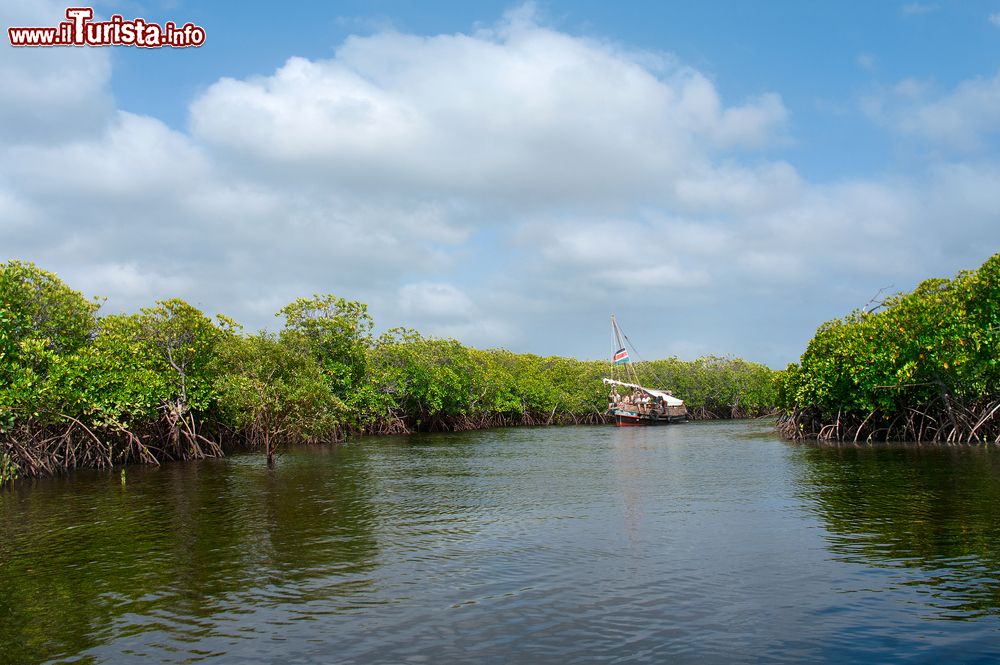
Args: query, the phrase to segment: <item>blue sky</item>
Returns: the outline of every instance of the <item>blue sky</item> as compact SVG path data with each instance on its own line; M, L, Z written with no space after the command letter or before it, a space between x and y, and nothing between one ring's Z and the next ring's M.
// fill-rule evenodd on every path
M349 2L251 3L98 2L97 13L203 25L208 39L201 49L0 49L0 77L9 93L0 104L0 257L34 260L88 293L108 296L107 311L130 311L160 298L182 296L211 314L224 311L254 328L276 326L272 313L296 296L330 292L368 302L380 328L402 324L479 346L592 358L606 353L609 313L616 313L644 357L736 354L778 367L796 359L819 323L865 304L879 289L906 290L922 279L974 267L1000 248L1000 2L539 3ZM55 25L64 5L0 2L4 25Z
M987 18L1000 10L1000 2L942 2L816 3L788 0L760 3L734 1L705 3L632 2L541 2L534 5L545 24L571 34L615 41L629 47L670 53L711 76L724 100L735 101L766 91L778 91L795 115L789 142L776 151L812 178L831 178L907 168L910 156L867 119L856 103L858 98L907 78L916 78L948 89L966 79L995 71L999 63L997 43L998 27ZM123 109L153 114L177 128L184 128L189 101L220 77L246 77L274 71L292 54L314 59L331 58L344 39L388 29L423 35L468 32L478 25L489 25L518 4L507 2L296 2L276 13L272 3L248 3L238 12L231 3L109 3L97 6L107 13L119 12L161 22L182 16L206 27L213 38L198 52L148 52L119 48L114 54L116 69L112 87Z

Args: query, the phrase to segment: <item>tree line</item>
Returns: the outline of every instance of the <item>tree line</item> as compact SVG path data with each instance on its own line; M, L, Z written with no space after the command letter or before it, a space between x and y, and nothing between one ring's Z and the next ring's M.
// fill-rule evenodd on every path
M120 464L221 456L232 449L261 449L271 462L279 446L295 443L334 442L355 434L389 434L524 425L605 423L608 391L601 381L610 363L470 348L452 339L429 338L409 329L393 329L377 336L365 304L328 295L297 299L278 312L284 323L280 331L247 333L234 319L221 315L211 318L182 300L164 300L133 314L99 315L99 302L72 289L53 274L25 261L0 263L0 480L53 474L79 467L105 468ZM764 414L776 404L776 374L766 367L738 359L710 357L688 362L671 359L636 364L642 381L670 389L686 400L694 417L742 417Z
M779 400L786 411L779 428L788 438L851 441L892 440L1000 443L1000 254L995 254L976 270L960 272L954 279L927 279L911 293L895 295L874 306L822 324L797 364L788 366L780 383Z

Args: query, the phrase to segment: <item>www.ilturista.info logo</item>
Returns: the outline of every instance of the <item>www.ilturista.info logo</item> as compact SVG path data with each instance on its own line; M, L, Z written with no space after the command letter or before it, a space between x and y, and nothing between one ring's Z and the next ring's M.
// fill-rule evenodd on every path
M189 22L179 27L171 20L162 25L148 22L141 18L126 20L120 15L112 15L108 21L93 21L94 13L91 7L73 7L65 9L66 20L53 27L8 27L10 45L17 47L92 46L136 46L146 48L172 47L177 48L198 47L205 43L206 35L205 29Z

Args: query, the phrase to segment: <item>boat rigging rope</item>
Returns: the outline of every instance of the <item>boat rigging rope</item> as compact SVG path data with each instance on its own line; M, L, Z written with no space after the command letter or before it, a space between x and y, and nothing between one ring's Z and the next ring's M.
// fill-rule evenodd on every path
M645 362L634 345L625 333L619 327L619 331L626 343L631 347L635 354L638 363L644 363ZM654 370L651 378L654 378L655 384L665 389L667 388L666 382L663 379L662 375ZM638 378L638 374L636 371L636 382L639 383ZM648 362L648 365L652 371L652 364Z
M631 347L635 354L637 362L644 362L638 351L634 345L625 333L619 329L619 331L627 344Z

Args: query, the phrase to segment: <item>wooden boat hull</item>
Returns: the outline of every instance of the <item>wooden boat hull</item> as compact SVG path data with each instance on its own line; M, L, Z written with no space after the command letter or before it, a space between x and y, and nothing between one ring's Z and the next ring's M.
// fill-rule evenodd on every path
M686 411L682 414L667 415L655 414L647 414L617 409L610 411L614 418L616 426L646 426L663 425L687 421L687 416Z

